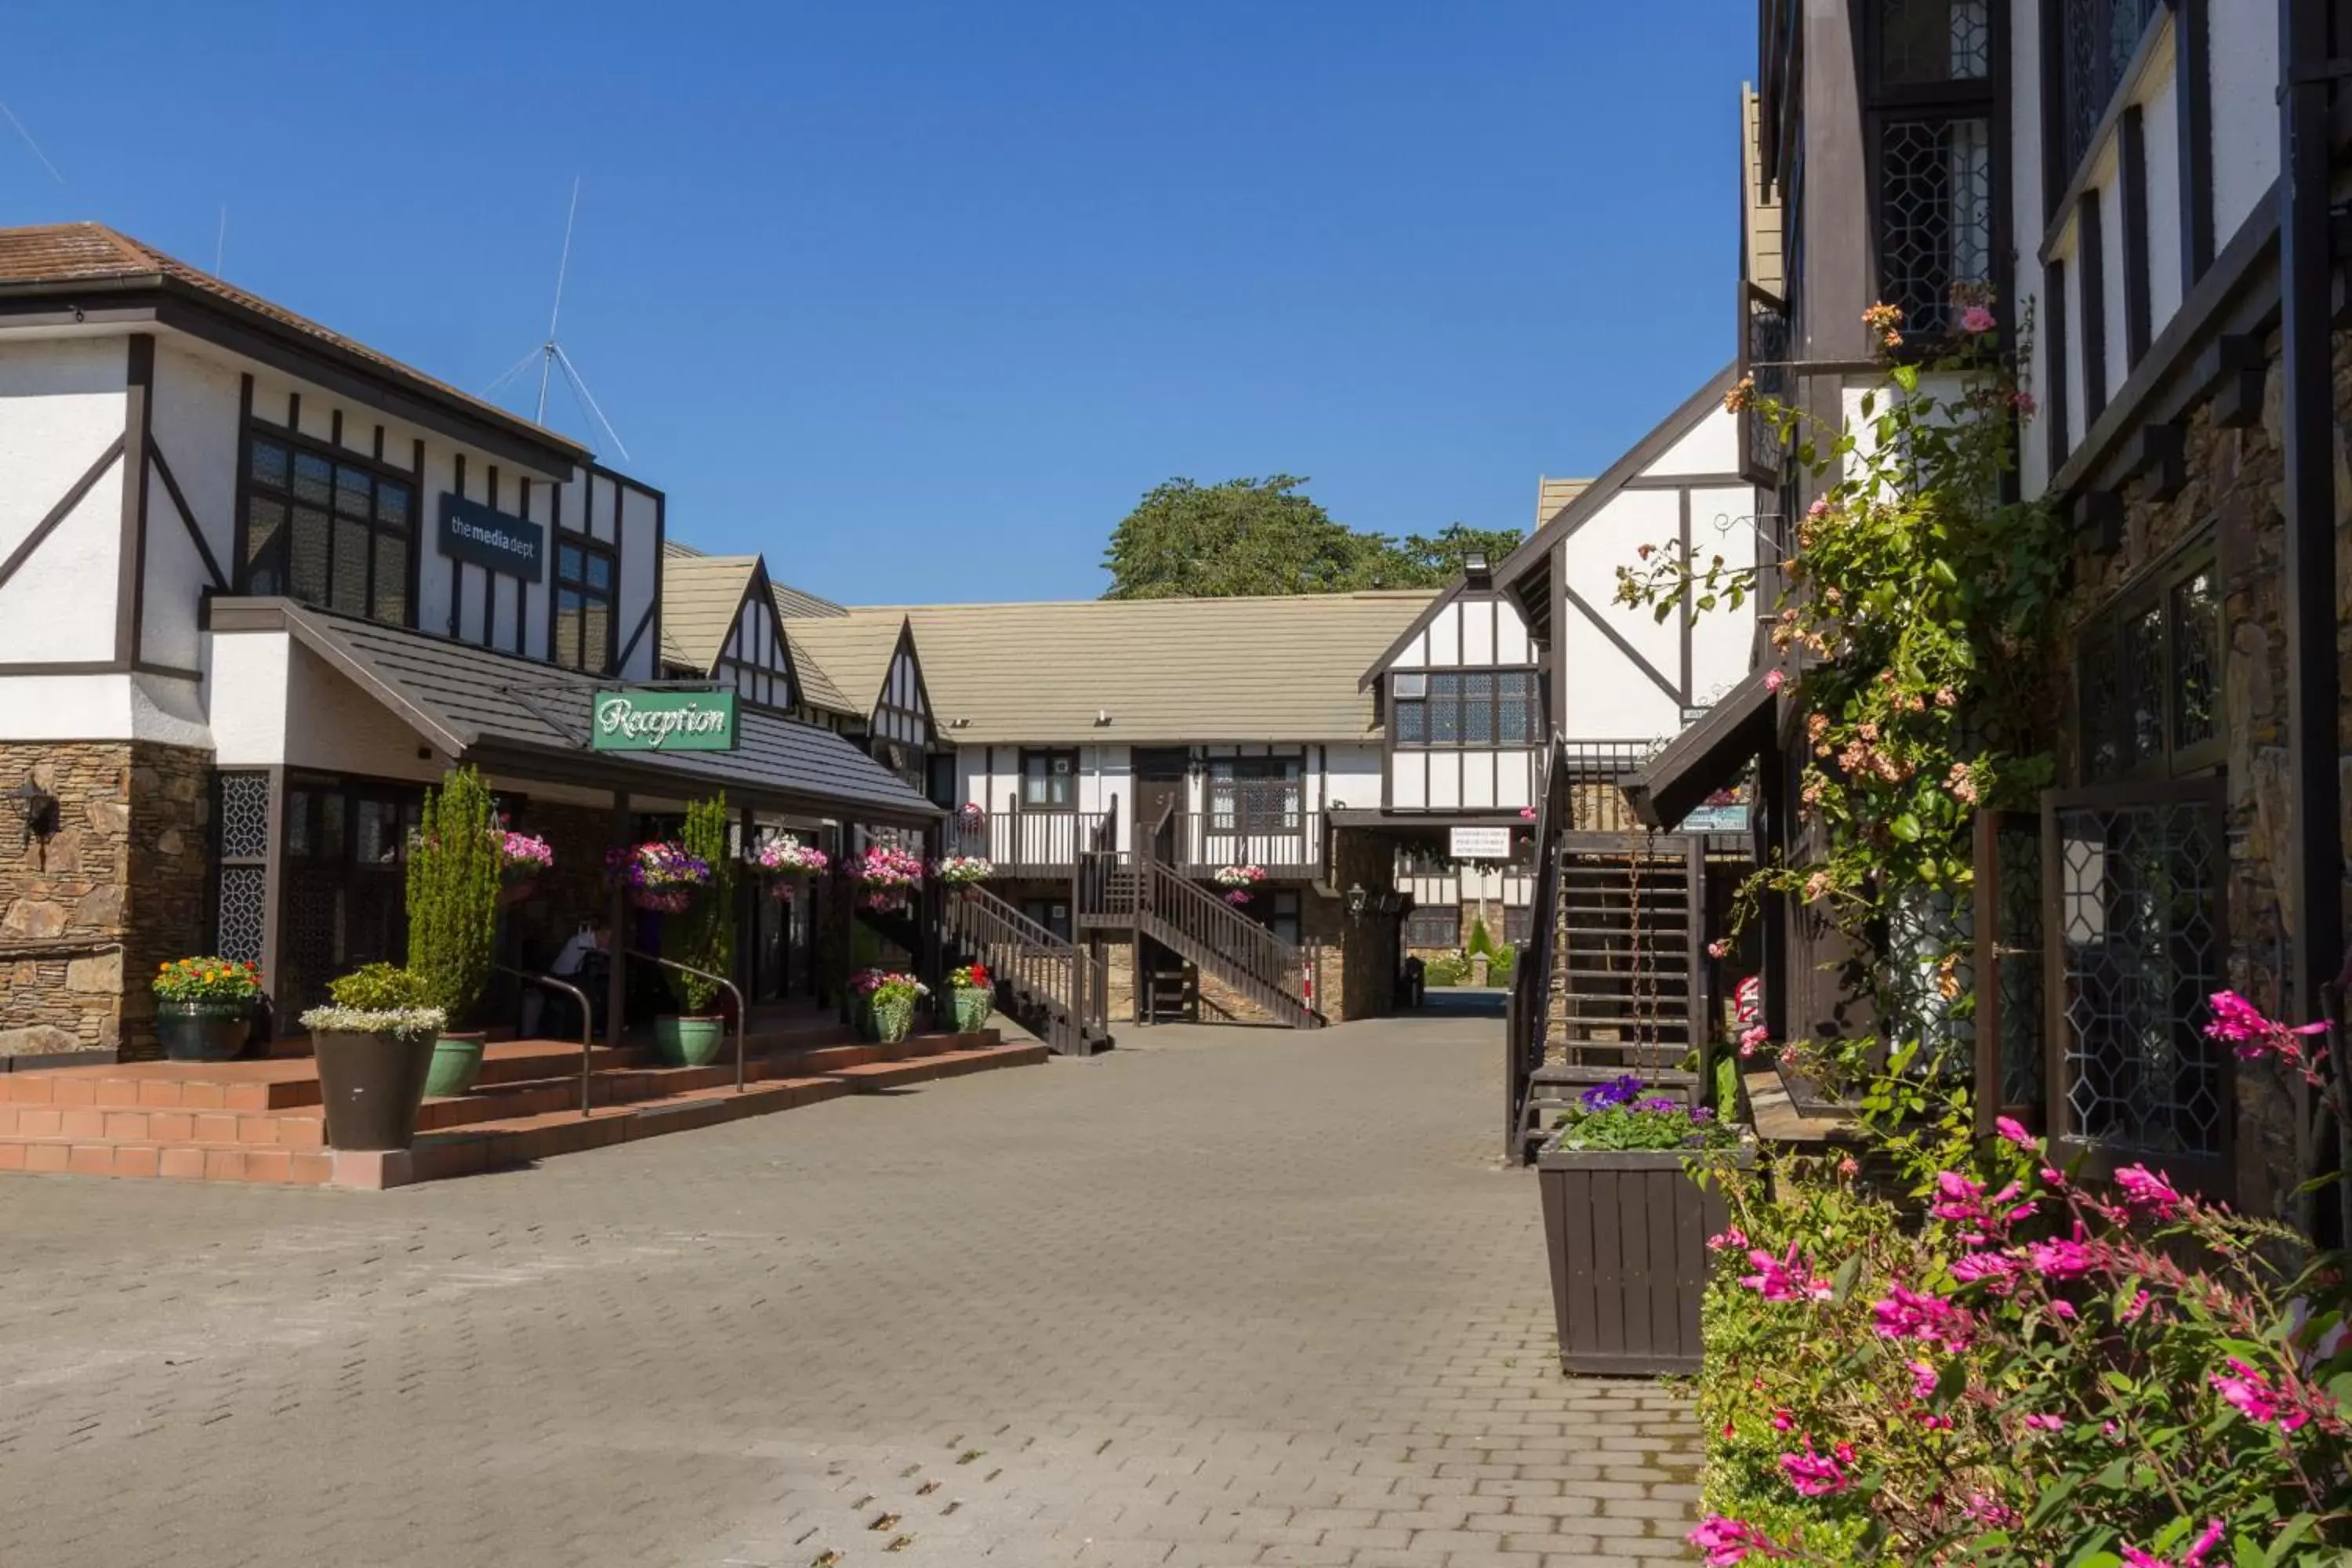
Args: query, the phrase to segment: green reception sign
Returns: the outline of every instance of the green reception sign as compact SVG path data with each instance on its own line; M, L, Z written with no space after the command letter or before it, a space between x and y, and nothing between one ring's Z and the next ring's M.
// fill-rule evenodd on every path
M731 691L677 692L674 691L601 692L594 696L591 746L596 751L732 751L737 745L737 694Z

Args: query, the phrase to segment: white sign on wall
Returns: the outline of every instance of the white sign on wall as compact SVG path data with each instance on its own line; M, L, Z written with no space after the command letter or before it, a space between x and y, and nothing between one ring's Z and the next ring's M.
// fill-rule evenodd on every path
M1507 827L1484 827L1454 826L1450 829L1449 856L1455 860L1509 860L1512 857L1511 830Z

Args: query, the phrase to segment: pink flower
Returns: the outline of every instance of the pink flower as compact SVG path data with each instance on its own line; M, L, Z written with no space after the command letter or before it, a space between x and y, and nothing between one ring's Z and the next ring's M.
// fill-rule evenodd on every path
M1809 518L1817 520L1826 514L1831 505L1830 500L1826 495L1816 498L1809 506L1807 514Z
M1727 1250L1746 1248L1749 1239L1742 1229L1735 1226L1708 1237L1706 1245L1712 1250Z
M1963 1502L1962 1510L1972 1521L1995 1529L2007 1528L2016 1523L2021 1517L2015 1510L1982 1494L1972 1494Z
M2004 1295L2011 1289L2019 1269L2018 1261L2003 1254L1989 1252L1977 1252L1965 1255L1953 1262L1951 1271L1955 1279L1964 1283L1991 1282L1993 1293Z
M1786 672L1776 667L1766 673L1764 684L1768 692L1778 693L1786 682Z
M2137 1291L2133 1300L2123 1308L2120 1315L2126 1322L2135 1322L2148 1310L2154 1300L2149 1292L2143 1289Z
M2121 1546L2122 1559L2126 1568L2204 1568L2208 1554L2224 1540L2224 1523L2220 1518L2210 1520L2204 1530L2178 1560L2168 1560L2129 1545Z
M2034 1271L2047 1278L2063 1279L2078 1277L2094 1269L2100 1262L2100 1254L2083 1240L2078 1225L2076 1237L2031 1243L2027 1248L2027 1261Z
M1914 1379L1914 1398L1924 1399L1930 1397L1938 1384L1940 1373L1933 1364L1922 1360L1916 1360L1907 1363Z
M1835 1458L1816 1454L1809 1438L1803 1454L1785 1453L1780 1458L1780 1466L1794 1489L1802 1496L1815 1498L1835 1494L1845 1490L1850 1482Z
M1826 1300L1833 1292L1831 1284L1814 1279L1798 1258L1797 1245L1791 1242L1783 1258L1778 1259L1761 1249L1751 1250L1748 1257L1759 1272L1739 1279L1740 1285L1759 1292L1767 1301Z
M1752 1554L1766 1558L1782 1558L1788 1555L1758 1528L1744 1521L1709 1512L1685 1539L1704 1553L1707 1568L1736 1568Z
M1533 805L1521 808L1519 815L1523 820L1535 820L1538 815L1537 810Z
M2169 1219L2186 1202L2163 1175L2150 1173L2144 1165L2136 1164L2116 1171L2114 1180L2126 1205L2142 1210L2159 1219Z
M2011 401L2014 407L2026 418L2031 419L2037 414L2038 405L2030 391L2021 389L2012 395Z
M1934 700L1938 707L1948 709L1954 707L1957 701L1957 695L1952 688L1947 686L1938 689L1935 695Z
M2072 1303L2062 1299L2052 1300L2049 1304L2049 1310L2053 1316L2070 1321L2074 1321L2078 1315L2077 1310Z
M2054 1433L2063 1430L2064 1422L2062 1416L2054 1414L2037 1413L2028 1415L2023 1418L2025 1426L2034 1430Z
M1770 1418L1770 1424L1776 1431L1786 1432L1793 1428L1794 1425L1792 1414L1785 1408L1776 1408Z
M1706 950L1710 957L1719 960L1727 956L1728 950L1728 940L1720 938L1708 942Z
M1891 1286L1889 1297L1873 1304L1875 1331L1883 1338L1944 1344L1956 1351L1965 1350L1971 1342L1974 1329L1966 1311L1947 1300L1916 1293L1898 1284Z
M2284 1395L2274 1384L2242 1361L2233 1357L2226 1361L2231 1375L2209 1374L2209 1381L2222 1399L2252 1422L2263 1423L2275 1421L2284 1432L2294 1432L2308 1421L2308 1412L2288 1406Z
M2039 1150L2039 1141L2018 1121L2007 1115L1996 1118L1995 1130L1999 1136L2019 1147L2032 1151Z
M1769 1030L1759 1024L1744 1030L1738 1037L1738 1055L1743 1058L1751 1058L1757 1049L1769 1042Z
M1960 320L1961 330L1972 334L1979 334L1992 331L1996 324L1996 319L1991 310L1980 305L1969 307L1963 313Z

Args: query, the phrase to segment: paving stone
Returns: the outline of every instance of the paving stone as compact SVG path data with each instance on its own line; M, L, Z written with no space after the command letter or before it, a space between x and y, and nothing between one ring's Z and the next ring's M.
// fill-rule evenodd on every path
M377 1193L8 1174L8 1287L0 1292L0 1563L87 1568L153 1561L163 1540L174 1567L570 1568L802 1568L835 1551L845 1568L1154 1564L1154 1568L1542 1568L1685 1555L1699 1443L1685 1395L1658 1386L1559 1377L1532 1178L1493 1161L1499 1026L1490 1019L1355 1023L1312 1034L1237 1029L1135 1029L1106 1058L954 1080L565 1156L541 1168Z

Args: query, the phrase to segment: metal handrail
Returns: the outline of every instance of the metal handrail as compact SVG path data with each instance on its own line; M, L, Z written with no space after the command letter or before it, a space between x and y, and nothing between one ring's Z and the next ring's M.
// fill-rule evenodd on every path
M492 963L492 968L527 982L568 993L578 1001L581 1010L581 1025L583 1032L581 1064L581 1113L584 1119L590 1114L592 1103L592 1066L593 1044L593 1009L584 990L551 974L525 971L509 965Z
M735 998L738 1022L736 1036L736 1091L740 1094L744 1091L746 1083L745 1044L748 1021L748 1005L740 989L727 977L672 960L634 950L625 950L625 955L713 982L724 987Z

